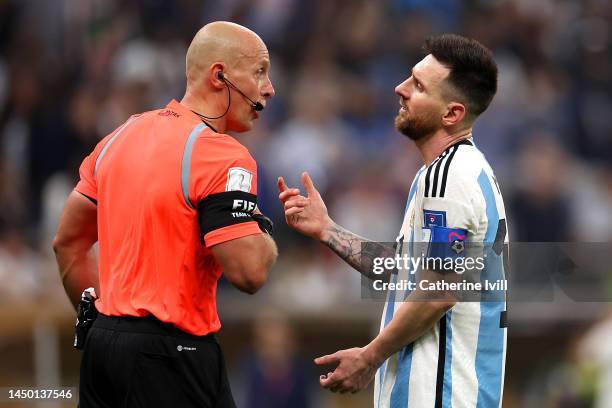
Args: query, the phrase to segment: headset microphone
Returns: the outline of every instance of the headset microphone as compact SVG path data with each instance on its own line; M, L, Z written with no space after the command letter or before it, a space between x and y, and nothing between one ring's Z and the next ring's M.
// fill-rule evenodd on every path
M228 79L225 77L222 71L217 72L217 78L225 82L227 86L230 86L245 98L251 103L251 106L254 111L262 111L264 108L263 104L258 101L254 101L245 94L234 84Z

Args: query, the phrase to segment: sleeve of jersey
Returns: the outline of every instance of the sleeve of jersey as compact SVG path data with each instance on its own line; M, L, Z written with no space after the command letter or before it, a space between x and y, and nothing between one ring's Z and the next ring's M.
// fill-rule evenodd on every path
M75 188L76 191L96 201L98 200L98 196L97 183L94 174L97 159L111 140L125 125L121 125L111 133L106 136L101 140L99 142L94 149L83 161L79 169L80 179Z
M425 197L423 203L423 237L429 242L427 256L431 258L448 259L457 259L465 256L466 246L477 231L479 222L477 215L480 204L478 194L474 183L460 177L452 177L446 187L446 191L444 197Z
M97 193L97 184L94 175L95 155L95 151L84 159L80 167L79 171L80 179L74 190L94 200L98 200Z
M262 233L257 223L252 219L252 215L257 205L257 166L247 149L231 138L219 136L210 138L199 138L194 145L192 157L190 195L192 202L197 203L198 220L204 244L208 247L224 242L250 235Z

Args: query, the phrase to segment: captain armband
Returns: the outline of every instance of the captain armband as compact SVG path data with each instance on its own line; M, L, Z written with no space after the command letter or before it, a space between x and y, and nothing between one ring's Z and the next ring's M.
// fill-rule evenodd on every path
M468 231L458 228L450 228L438 226L432 226L423 230L423 235L426 242L429 242L425 257L426 269L438 272L450 272L454 271L460 273L465 272L464 263L469 262L465 258Z

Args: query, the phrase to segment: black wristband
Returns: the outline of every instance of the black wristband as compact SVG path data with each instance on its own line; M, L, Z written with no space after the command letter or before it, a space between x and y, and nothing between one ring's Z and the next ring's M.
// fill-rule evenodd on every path
M252 214L251 216L253 220L257 222L259 227L262 231L263 232L268 234L271 236L273 236L274 229L272 220L266 216L262 214Z

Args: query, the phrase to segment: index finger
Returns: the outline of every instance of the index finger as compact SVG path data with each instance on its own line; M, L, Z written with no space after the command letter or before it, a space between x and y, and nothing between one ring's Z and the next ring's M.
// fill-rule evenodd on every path
M318 192L315 187L312 180L307 172L303 172L301 178L301 180L304 186L308 196L314 196L318 194Z
M330 364L337 362L340 362L340 359L336 352L334 354L322 356L314 359L315 364L319 365L323 365Z
M279 192L281 193L286 190L288 189L288 187L285 182L283 177L281 176L279 176L277 180L277 184Z

